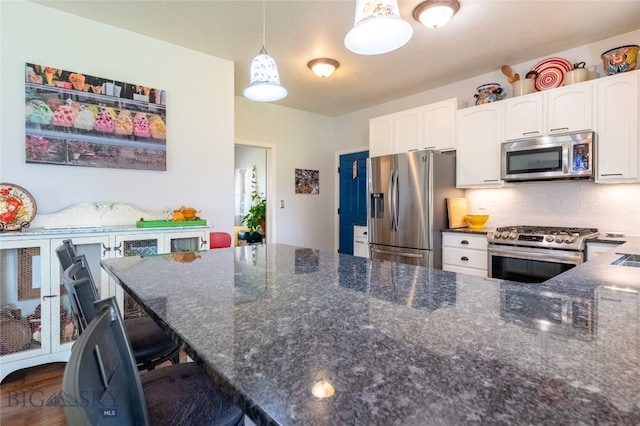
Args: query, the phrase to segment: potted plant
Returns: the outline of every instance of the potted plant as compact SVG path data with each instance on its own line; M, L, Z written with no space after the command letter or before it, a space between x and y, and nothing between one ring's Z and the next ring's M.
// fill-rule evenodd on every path
M253 191L251 197L251 206L247 214L243 217L242 222L248 227L248 233L245 233L244 238L247 242L260 242L262 239L262 234L266 231L265 227L266 215L266 199L255 191Z

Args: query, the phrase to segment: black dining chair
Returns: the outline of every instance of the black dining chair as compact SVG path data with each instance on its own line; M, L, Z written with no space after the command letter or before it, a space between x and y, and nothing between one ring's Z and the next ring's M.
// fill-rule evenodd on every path
M65 394L65 413L68 423L74 425L203 425L244 426L244 414L241 409L229 401L203 370L194 363L186 363L159 368L139 375L136 370L136 365L115 298L111 297L95 302L96 315L76 342L64 372L62 388Z
M63 282L69 298L72 312L79 334L83 332L87 325L95 315L95 311L93 307L93 302L99 299L98 291L84 255L77 255L71 240L65 240L56 250L63 272ZM175 364L179 363L180 347L163 331L161 327L148 316L124 320L124 324L136 361L139 370L153 370L155 366L169 360Z

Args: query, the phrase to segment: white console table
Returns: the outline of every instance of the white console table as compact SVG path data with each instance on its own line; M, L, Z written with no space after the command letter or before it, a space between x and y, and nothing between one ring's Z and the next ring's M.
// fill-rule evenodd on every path
M161 220L167 218L168 210L160 212L146 212L129 205L113 204L85 204L77 205L53 214L36 216L30 227L19 231L8 231L0 233L0 381L16 370L50 362L67 361L73 341L77 334L71 320L69 303L61 279L61 272L55 250L65 239L72 239L78 253L86 256L102 297L115 295L124 307L123 293L100 267L100 259L137 255L148 255L177 252L208 250L210 226L188 226L160 228L137 228L135 224L141 218L148 220ZM175 258L184 262L184 256Z

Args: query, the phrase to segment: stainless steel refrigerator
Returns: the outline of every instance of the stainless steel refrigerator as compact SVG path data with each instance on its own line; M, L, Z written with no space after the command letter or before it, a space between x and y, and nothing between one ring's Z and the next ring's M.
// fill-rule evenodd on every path
M442 242L441 231L449 226L445 199L464 196L464 191L455 187L455 153L443 153L431 150L421 150L404 153L370 158L368 162L368 230L371 258L438 268L442 268Z

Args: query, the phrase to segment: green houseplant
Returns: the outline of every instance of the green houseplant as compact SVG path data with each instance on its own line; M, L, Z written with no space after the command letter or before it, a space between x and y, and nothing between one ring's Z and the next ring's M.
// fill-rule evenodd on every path
M249 236L251 236L255 233L263 234L265 232L266 210L266 199L255 191L253 191L251 197L251 206L247 214L243 218L242 220L249 230Z

